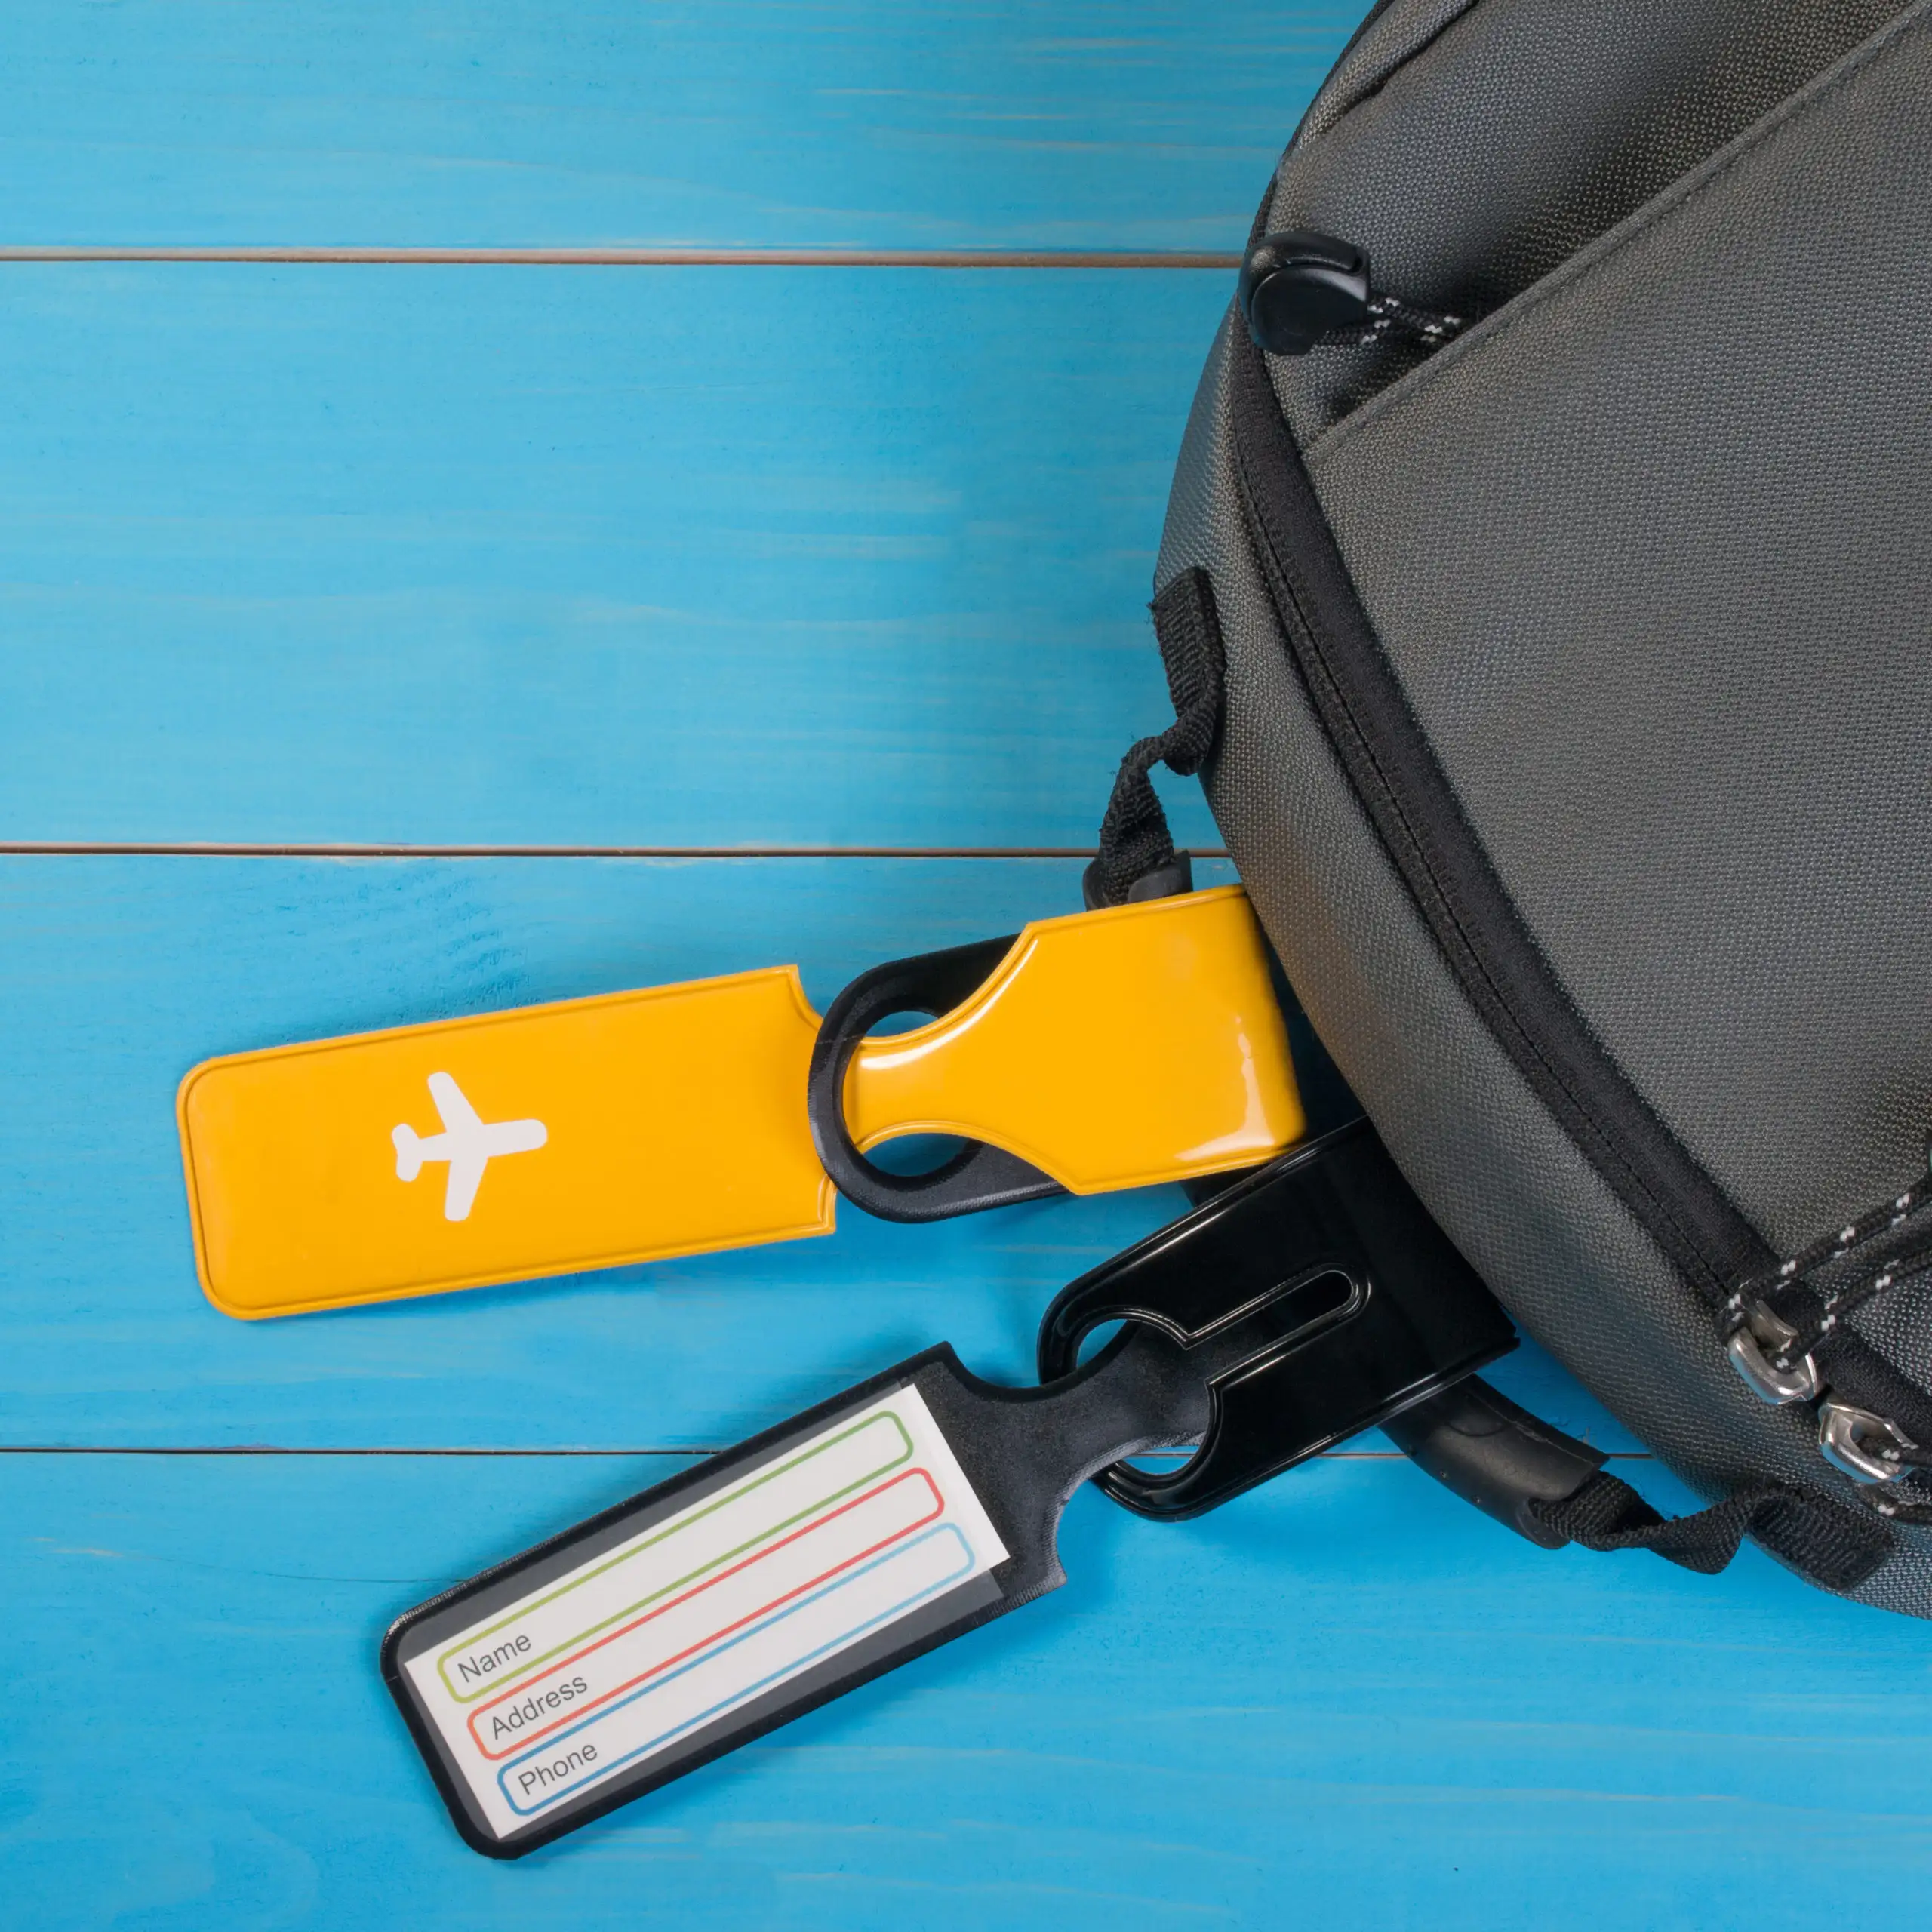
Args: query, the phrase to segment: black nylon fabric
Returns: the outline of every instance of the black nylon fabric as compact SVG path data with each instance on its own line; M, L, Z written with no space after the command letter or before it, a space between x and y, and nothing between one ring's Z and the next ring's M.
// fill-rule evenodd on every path
M1760 1269L1772 1257L1762 1241L1676 1142L1589 1033L1498 881L1369 624L1278 408L1258 350L1238 337L1232 346L1237 470L1257 550L1289 648L1367 812L1469 996L1528 1080L1675 1262L1713 1300L1737 1275Z
M1932 748L1932 661L1924 651L1932 346L1921 320L1932 297L1932 146L1924 138L1932 24L1918 5L1635 216L1321 440L1306 460L1391 666L1504 891L1595 1039L1719 1191L1787 1251L1922 1174L1932 1088L1932 955L1923 921L1932 796L1918 780ZM1852 1323L1832 1350L1835 1386L1932 1441L1932 1404Z
M1475 1014L1360 803L1297 674L1247 536L1233 454L1230 380L1237 321L1224 328L1196 400L1162 546L1161 580L1211 563L1228 651L1228 700L1222 743L1207 773L1211 800L1255 907L1315 1029L1418 1194L1521 1324L1568 1366L1692 1486L1715 1500L1772 1476L1800 1488L1823 1482L1858 1507L1854 1486L1821 1464L1809 1416L1766 1405L1746 1391L1716 1344L1711 1312L1591 1167ZM1857 1595L1914 1612L1932 1604L1932 1564L1911 1531Z
M1871 35L1900 11L1896 0L1602 0L1586 8L1538 0L1401 0L1372 23L1318 96L1278 174L1269 225L1337 234L1368 248L1376 285L1413 302L1469 318L1487 314L1554 269ZM1275 365L1275 374L1298 436L1312 438L1423 358L1414 344L1392 340L1354 357L1330 353Z
M1706 1300L1716 1306L1733 1283L1761 1272L1773 1257L1764 1241L1660 1120L1592 1034L1515 911L1404 697L1364 612L1281 417L1257 350L1241 335L1231 344L1236 469L1257 560L1272 594L1281 632L1364 808L1472 1003L1546 1105ZM1749 1509L1714 1520L1736 1527L1720 1568L1746 1530L1783 1533L1780 1554L1829 1588L1863 1580L1881 1561L1890 1538L1872 1523L1863 1567L1851 1576L1835 1542L1816 1543L1804 1512L1774 1512L1761 1499ZM1925 1438L1932 1403L1849 1334L1833 1346L1839 1386L1860 1404L1877 1407Z

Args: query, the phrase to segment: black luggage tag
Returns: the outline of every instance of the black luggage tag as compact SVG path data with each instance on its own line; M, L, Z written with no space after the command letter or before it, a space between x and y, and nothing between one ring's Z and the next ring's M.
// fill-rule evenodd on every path
M1366 1123L1358 1123L1275 1161L1063 1291L1041 1330L1042 1387L1016 1390L982 1380L943 1344L404 1614L384 1640L381 1668L463 1836L488 1855L516 1857L1060 1584L1057 1527L1066 1499L1091 1475L1128 1507L1159 1517L1194 1515L1454 1383L1515 1345L1507 1318L1409 1192ZM1198 1441L1197 1453L1165 1478L1115 1466L1143 1450ZM1084 1339L1112 1322L1124 1324L1088 1363L1075 1365Z

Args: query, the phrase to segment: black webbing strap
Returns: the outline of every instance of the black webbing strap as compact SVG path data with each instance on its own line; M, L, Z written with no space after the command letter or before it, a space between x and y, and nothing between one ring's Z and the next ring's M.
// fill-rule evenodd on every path
M1181 776L1194 775L1214 748L1222 715L1226 654L1208 573L1198 567L1180 574L1161 592L1150 607L1177 720L1165 732L1137 741L1121 762L1101 829L1097 855L1085 873L1084 895L1089 908L1123 904L1134 897L1136 884L1172 873L1155 886L1155 894L1186 888L1186 860L1177 854L1164 811L1148 774L1161 761Z
M1388 1436L1429 1475L1531 1542L1552 1549L1571 1541L1595 1552L1643 1548L1693 1571L1712 1574L1727 1567L1747 1533L1814 1581L1829 1589L1849 1589L1875 1570L1890 1552L1891 1537L1882 1521L1823 1495L1770 1481L1750 1485L1712 1509L1666 1521L1628 1484L1602 1470L1604 1453L1542 1422L1475 1375L1447 1391L1411 1406L1383 1424Z
M1663 1518L1631 1486L1601 1469L1571 1495L1556 1501L1537 1501L1528 1506L1537 1520L1558 1534L1592 1551L1644 1549L1691 1571L1712 1575L1727 1567L1747 1533L1804 1574L1828 1588L1847 1590L1872 1574L1886 1555L1890 1543L1882 1527L1824 1497L1775 1483L1754 1484L1703 1511L1673 1519Z

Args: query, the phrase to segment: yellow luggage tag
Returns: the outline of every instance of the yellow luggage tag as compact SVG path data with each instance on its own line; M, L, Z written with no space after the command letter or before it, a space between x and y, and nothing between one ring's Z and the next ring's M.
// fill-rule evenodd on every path
M591 1269L826 1233L834 1226L834 1179L862 1205L895 1219L924 1220L1064 1189L1085 1194L1254 1165L1300 1137L1303 1122L1264 943L1243 892L1231 887L1033 923L1014 939L897 963L854 981L820 1023L791 966L209 1060L183 1080L177 1103L198 1275L209 1300L228 1314L251 1319ZM899 1177L875 1167L865 1151L900 1135L961 1135L972 1144L934 1174ZM866 1038L886 1013L914 1010L943 1016L913 1033Z

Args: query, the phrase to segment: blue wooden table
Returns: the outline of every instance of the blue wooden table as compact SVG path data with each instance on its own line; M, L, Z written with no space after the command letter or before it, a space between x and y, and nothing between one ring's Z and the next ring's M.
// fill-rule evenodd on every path
M208 1054L793 959L820 1001L866 964L1066 910L1120 750L1167 715L1143 611L1169 468L1229 275L1180 263L1236 249L1275 150L1353 23L1351 5L1148 4L404 0L10 0L0 26L0 1924L45 1928L1143 1926L1716 1927L1922 1921L1932 1864L1932 1692L1924 1629L1812 1594L1753 1552L1713 1583L1649 1560L1537 1553L1442 1494L1374 1439L1178 1529L1131 1520L1089 1494L1068 1515L1066 1590L515 1867L488 1863L457 1841L374 1671L389 1619L432 1590L943 1337L986 1374L1025 1380L1038 1312L1060 1283L1175 1211L1173 1194L1044 1204L924 1230L844 1219L831 1241L256 1327L215 1314L195 1287L171 1107L180 1073ZM1608 1447L1660 1503L1688 1500L1555 1365L1526 1349L1497 1379ZM1131 266L918 266L907 251L1117 254ZM701 265L706 255L839 249L847 266ZM1198 798L1171 786L1180 835L1214 845ZM685 266L611 265L646 249L684 250Z

